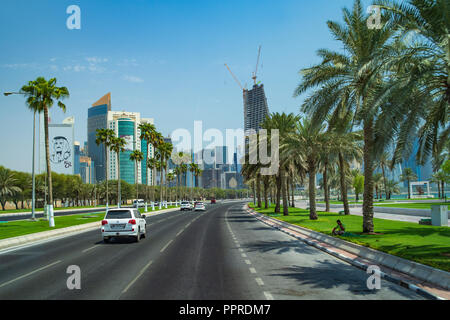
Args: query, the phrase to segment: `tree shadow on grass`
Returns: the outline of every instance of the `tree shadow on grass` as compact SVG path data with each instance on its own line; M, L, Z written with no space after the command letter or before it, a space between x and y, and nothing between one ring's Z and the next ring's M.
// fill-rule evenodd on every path
M347 264L329 260L324 261L318 261L312 266L292 266L279 269L280 272L271 274L269 276L286 278L292 281L296 281L301 286L307 285L314 289L324 289L331 290L336 289L342 291L341 294L338 290L336 299L352 298L344 295L347 294L362 296L367 296L373 299L381 290L372 290L367 287L367 280L370 275L365 272ZM413 293L392 283L382 280L381 285L381 289L388 288L401 296L410 299Z

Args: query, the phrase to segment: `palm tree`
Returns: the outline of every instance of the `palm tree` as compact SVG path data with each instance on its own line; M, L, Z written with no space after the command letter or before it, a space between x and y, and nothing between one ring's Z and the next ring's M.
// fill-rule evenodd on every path
M121 205L121 187L120 166L120 152L126 151L125 150L125 148L126 142L124 138L116 137L114 137L111 141L110 147L111 151L115 152L116 154L117 162L118 182L118 207L122 206Z
M434 178L437 180L438 180L438 186L440 181L441 186L440 191L441 189L441 198L445 198L445 183L448 179L449 181L449 176L442 170L440 170L440 171L434 174L433 177Z
M378 166L381 168L382 172L384 187L385 194L387 194L386 183L386 176L385 172L386 168L391 168L392 164L393 163L389 160L389 156L387 152L383 152L380 156L378 160Z
M388 180L386 185L387 187L387 196L386 196L389 201L391 199L391 195L392 193L396 193L396 194L400 193L400 189L397 182L393 180Z
M195 200L193 198L194 180L194 175L197 170L199 170L199 169L198 165L194 163L190 163L189 166L189 172L191 172L192 187L191 190L191 200Z
M105 165L104 166L105 173L106 187L106 206L108 209L109 202L108 181L108 150L111 144L112 139L116 136L114 130L110 129L97 129L96 132L96 141L95 141L97 145L103 144L104 146Z
M378 87L382 78L378 70L379 66L374 63L374 58L387 43L394 31L385 26L378 29L369 30L367 26L367 18L360 0L355 0L352 12L344 7L343 12L344 24L328 21L328 26L335 39L339 40L343 46L344 53L336 52L325 49L319 49L318 54L322 59L321 64L301 70L303 78L295 92L297 96L311 89L318 89L306 99L302 107L303 111L312 116L313 123L322 123L328 115L334 115L345 114L349 112L353 113L353 122L362 126L364 135L364 178L363 232L370 233L374 232L373 217L373 159L375 155L375 150L381 150L379 145L375 148L375 143L388 143L383 139L379 139L378 135L388 136L384 131L377 128L388 124L377 122L381 107L371 101L372 92Z
M140 129L140 134L139 139L142 141L140 142L145 144L146 151L145 153L147 156L147 160L149 157L149 146L152 142L153 136L156 131L156 129L154 125L150 123L141 123L138 127L139 131ZM148 181L146 181L146 184L148 184Z
M173 149L173 145L171 143L167 142L168 143L164 142L160 147L161 152L162 150L162 160L163 166L165 173L166 179L165 184L167 184L167 181L168 165ZM165 197L167 196L166 194Z
M138 180L138 163L142 161L144 159L144 155L141 151L137 150L134 150L130 155L130 159L131 161L135 161L135 174L136 192L136 200L139 199L138 186L139 181Z
M52 180L50 160L49 144L48 121L49 108L51 108L56 101L59 108L61 108L65 113L66 107L60 100L69 97L69 90L65 87L56 87L57 78L52 78L48 81L43 77L39 77L33 81L29 81L27 85L25 85L21 88L21 92L27 96L26 105L32 110L39 113L44 112L44 122L45 144L48 189L49 203L53 206Z
M389 46L380 57L383 61L387 70L394 72L383 93L386 99L395 100L395 106L396 116L401 115L403 120L399 125L401 129L394 155L394 159L397 164L405 149L409 149L412 136L416 134L419 136L419 148L417 154L418 163L423 163L429 155L442 147L448 139L450 132L449 110L450 102L450 72L449 9L448 0L411 0L398 3L391 0L380 0L375 3L385 10L388 20L387 27L397 32L395 46Z
M13 196L13 195L22 191L22 189L18 187L18 182L14 175L10 170L0 166L0 202L2 206L2 210L5 210L5 206L9 196L10 197Z
M306 165L309 179L309 190L310 212L310 220L318 220L316 208L316 177L319 160L319 156L326 138L323 125L317 126L309 118L304 118L300 123L300 120L297 124L295 133L291 134L285 139L285 143L281 146L281 151L290 156L297 157L303 160Z
M149 170L151 170L152 174L152 178L153 176L153 171L156 170L157 166L157 162L158 162L155 157L148 159L147 166ZM155 192L153 184L153 178L152 179L152 200L154 203L155 199Z
M377 200L378 199L382 197L380 191L382 184L383 177L382 173L375 173L373 177L375 190Z
M411 168L405 168L403 171L402 176L401 174L400 179L401 181L405 181L407 182L408 190L408 199L412 198L411 197L410 190L410 182L413 180L417 180L417 176L413 171Z
M275 212L280 212L280 194L283 201L283 215L288 215L289 213L288 196L286 188L286 172L290 161L292 160L288 154L281 151L281 147L284 143L284 141L289 135L295 131L295 127L300 118L292 113L287 114L285 113L273 113L266 117L266 118L261 125L262 128L267 130L267 134L268 142L267 140L268 149L273 147L271 146L272 136L272 130L278 130L279 138L279 144L280 148L276 178L277 201L276 203ZM258 178L257 188L260 188L260 182ZM273 166L275 164L269 163Z

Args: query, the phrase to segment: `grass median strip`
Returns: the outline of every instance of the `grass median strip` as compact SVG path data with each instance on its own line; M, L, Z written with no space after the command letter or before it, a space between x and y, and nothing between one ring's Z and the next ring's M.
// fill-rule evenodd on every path
M381 204L374 204L375 206L380 207L400 208L415 209L431 209L432 204L433 205L447 205L449 210L450 208L450 204L448 201L447 203L443 202L438 203L434 202L436 203L401 203Z
M49 223L47 220L41 219L37 221L24 220L16 221L12 221L5 223L0 224L0 240L9 238L14 237L32 234L34 233L52 230L68 227L89 223L103 220L104 213L99 213L97 214L78 214L66 216L55 217L55 227L53 228L49 227Z
M362 223L363 219L361 216L351 215L344 216L337 213L323 212L318 212L319 220L309 220L309 210L294 208L289 208L289 216L284 216L281 214L274 214L274 205L267 209L253 208L261 213L292 224L297 225L329 235L331 235L332 230L336 225L336 220L341 220L345 226L349 236L340 236L339 238L397 256L424 264L450 272L450 227L436 227L407 222L374 218L375 230L376 234L372 235L362 233ZM253 207L252 203L248 206Z

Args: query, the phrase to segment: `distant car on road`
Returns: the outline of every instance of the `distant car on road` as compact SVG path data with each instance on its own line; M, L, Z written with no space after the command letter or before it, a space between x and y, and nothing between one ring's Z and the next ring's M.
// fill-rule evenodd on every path
M196 202L194 206L194 211L206 211L206 208L203 202Z
M120 237L134 237L136 242L139 242L141 238L145 238L146 234L146 224L145 215L141 215L138 209L130 208L116 208L108 210L102 223L101 230L104 242L107 243L109 242L111 238Z
M180 211L188 210L192 210L193 208L190 202L188 201L182 201L180 207Z
M216 199L214 198L212 199L211 200L211 204L216 204Z
M133 206L134 208L145 207L145 201L142 199L137 199L133 201Z

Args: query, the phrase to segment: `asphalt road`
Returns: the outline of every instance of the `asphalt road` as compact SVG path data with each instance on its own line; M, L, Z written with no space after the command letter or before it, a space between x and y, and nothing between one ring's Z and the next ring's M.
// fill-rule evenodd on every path
M423 299L419 295L395 284L382 280L380 290L369 290L366 285L368 275L363 271L281 232L268 227L243 211L244 202L231 202L207 206L207 212L170 212L147 218L147 237L138 243L125 239L103 244L100 229L12 251L0 253L0 300L13 299L181 299L198 300L225 299L235 300L250 299ZM78 265L81 271L81 289L68 290L66 283L70 275L66 272L69 265Z

